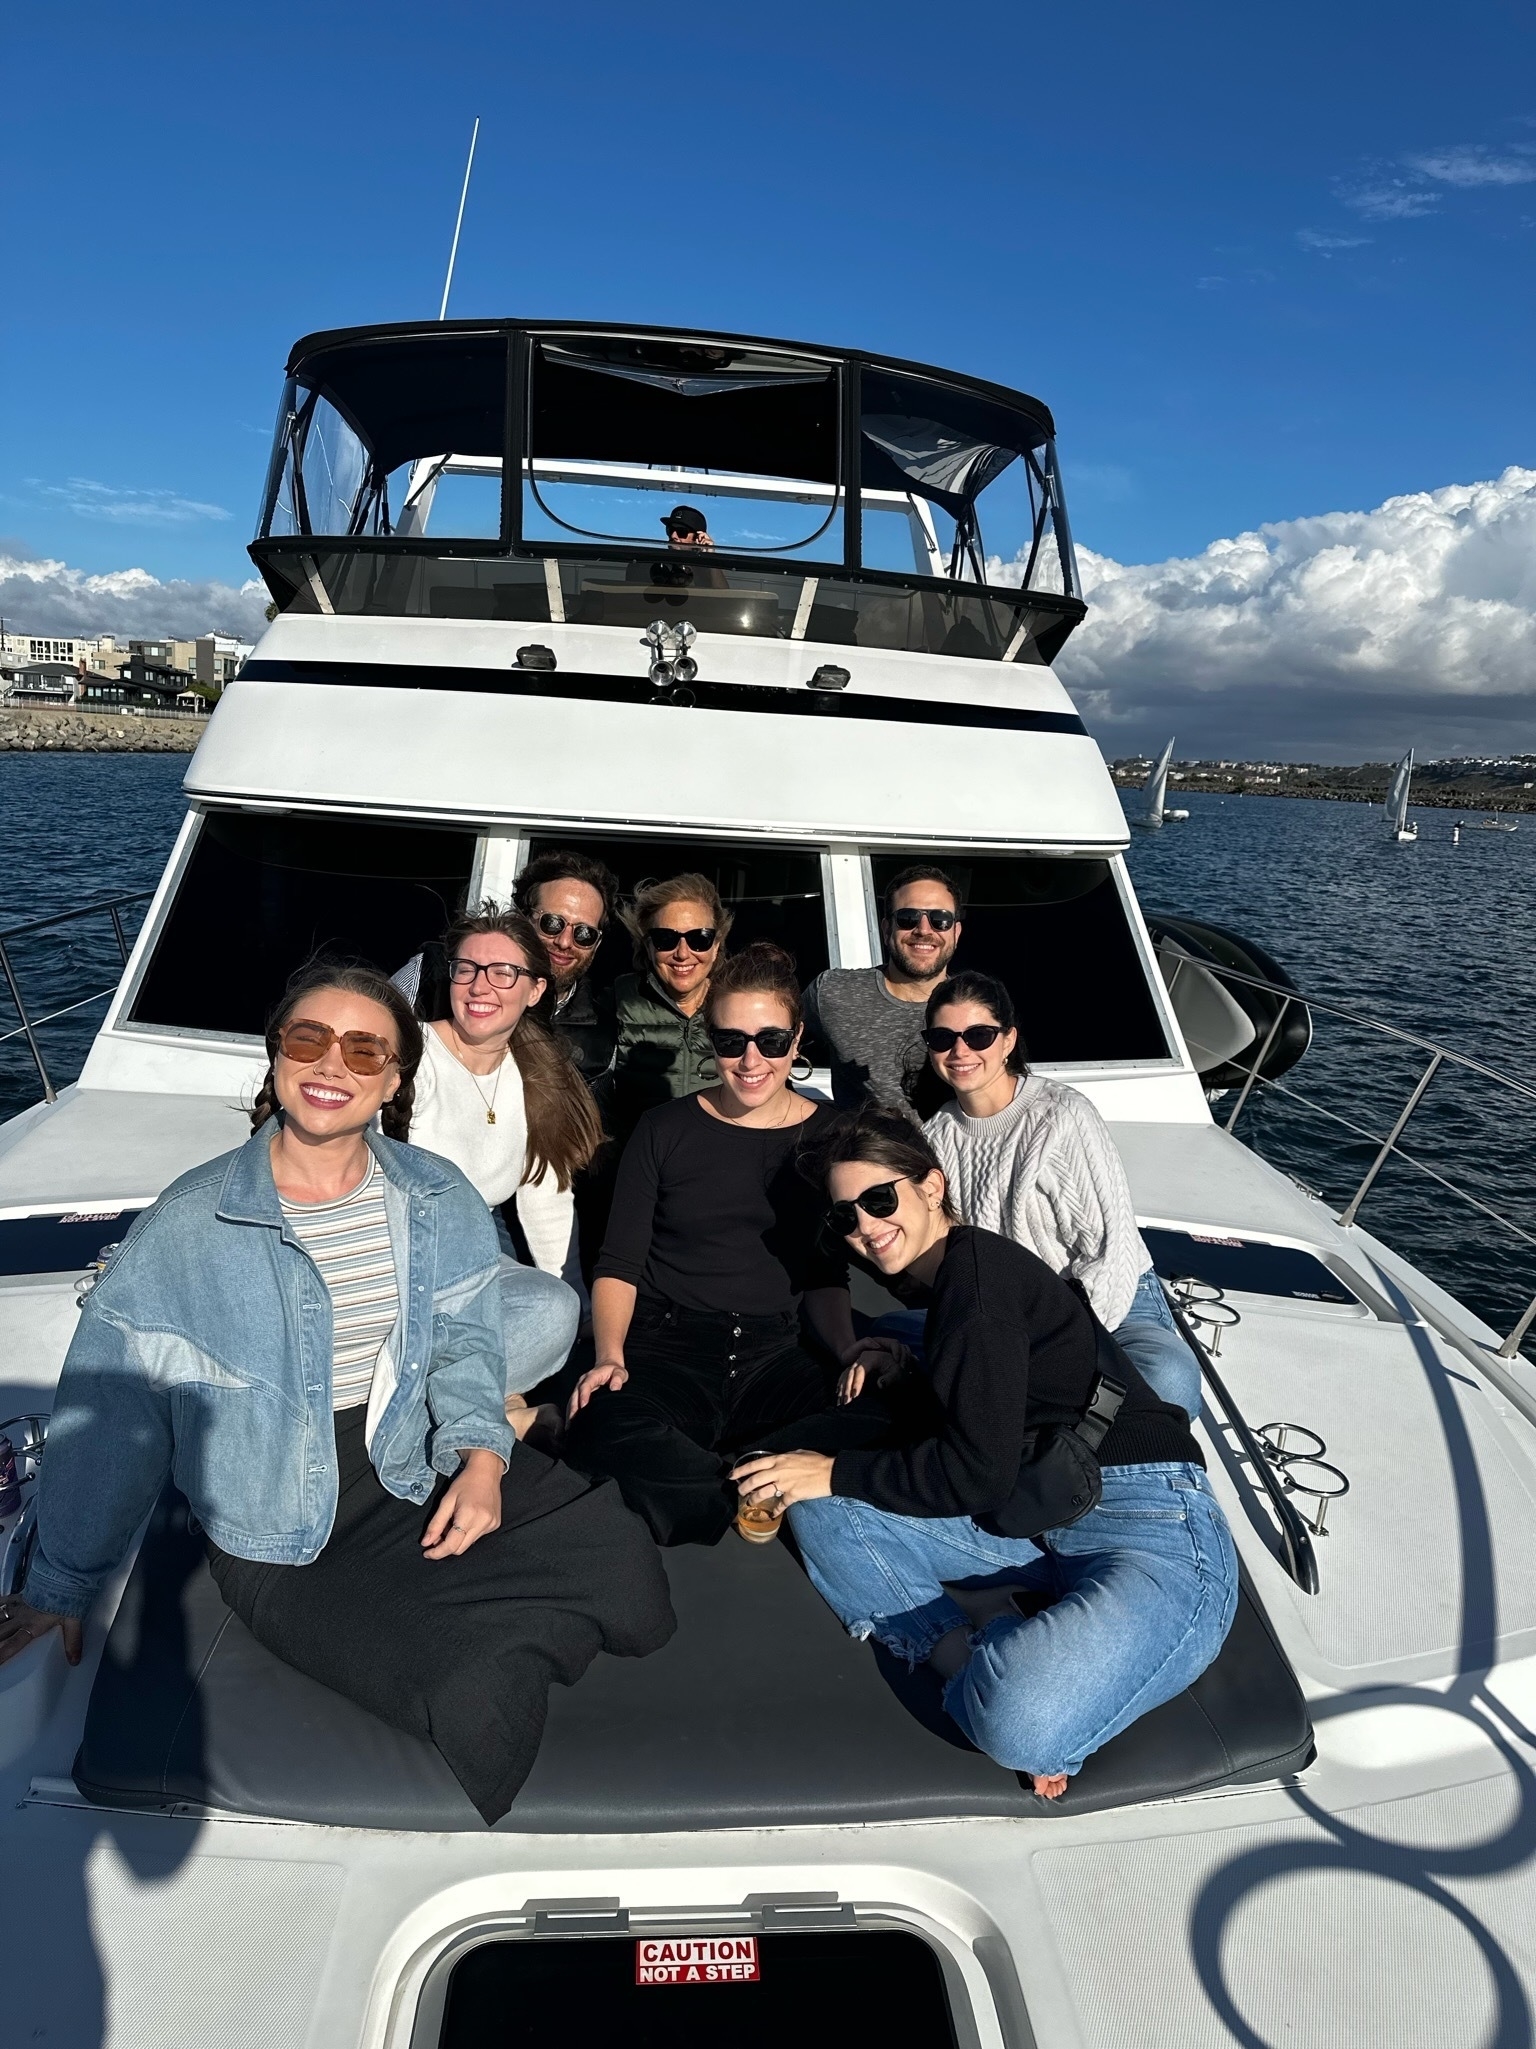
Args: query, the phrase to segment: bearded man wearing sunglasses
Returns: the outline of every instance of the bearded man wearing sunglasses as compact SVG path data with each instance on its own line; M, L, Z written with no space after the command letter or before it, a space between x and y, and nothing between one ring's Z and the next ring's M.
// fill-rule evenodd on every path
M617 915L618 881L605 863L577 851L563 850L538 854L519 874L513 895L517 907L534 924L544 942L553 972L552 1005L548 1022L571 1055L588 1084L595 1086L611 1067L617 1038L610 991L593 989L591 971L606 931Z
M896 875L886 889L881 927L883 958L878 968L825 970L804 992L807 1031L823 1040L831 1050L834 1101L841 1107L856 1108L866 1101L911 1113L928 1065L923 1035L927 999L949 973L961 934L963 904L959 885L940 868L917 864Z

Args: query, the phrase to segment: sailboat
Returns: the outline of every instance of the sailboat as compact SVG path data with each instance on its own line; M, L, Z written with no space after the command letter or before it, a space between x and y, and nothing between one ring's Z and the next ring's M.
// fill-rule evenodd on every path
M1468 821L1468 829L1477 829L1511 833L1518 830L1518 822L1505 817L1501 810L1496 810L1479 819Z
M1148 829L1160 827L1164 822L1188 820L1188 810L1165 808L1166 787L1175 742L1171 737L1151 772L1144 787L1147 801L1143 816L1139 823Z
M1391 837L1395 843L1408 843L1418 840L1418 827L1407 819L1414 755L1411 748L1398 765L1389 790L1385 807L1387 812Z

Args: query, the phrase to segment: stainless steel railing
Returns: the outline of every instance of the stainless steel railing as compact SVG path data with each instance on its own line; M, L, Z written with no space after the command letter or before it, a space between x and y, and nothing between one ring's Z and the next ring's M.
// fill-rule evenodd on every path
M109 916L123 967L127 964L130 947L121 916L125 908L148 901L153 891L141 891L24 922L0 931L0 970L20 1022L14 1029L0 1034L0 1045L24 1037L37 1069L46 1102L55 1102L58 1096L36 1034L39 1028L82 1009L110 995L117 985L117 976L103 988L41 1016L30 1014L23 996L11 950L14 941L86 918L101 915Z
M1437 1076L1445 1069L1459 1069L1506 1090L1527 1103L1536 1104L1536 1087L1417 1033L1336 1004L1327 1003L1212 961L1202 960L1197 965L1213 977L1281 997L1281 1007L1253 1058L1224 1127L1230 1134L1254 1091L1271 1092L1377 1147L1373 1159L1336 1219L1345 1229L1351 1227L1389 1159L1397 1158L1536 1252L1536 1235L1474 1192L1455 1183L1428 1162L1402 1149L1399 1141ZM1429 1056L1424 1067L1385 1136L1306 1096L1288 1081L1264 1079L1260 1071L1292 1003L1304 1005L1310 1013L1342 1020ZM1536 1319L1535 1294L1496 1351L1496 1358L1513 1358Z

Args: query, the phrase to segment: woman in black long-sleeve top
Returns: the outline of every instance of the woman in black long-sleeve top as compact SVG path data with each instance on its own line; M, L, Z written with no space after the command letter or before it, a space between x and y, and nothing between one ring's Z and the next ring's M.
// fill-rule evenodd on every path
M718 1541L739 1513L728 1453L775 1444L783 1427L831 1410L835 1368L802 1343L802 1314L829 1354L846 1364L879 1354L879 1345L854 1339L844 1258L821 1247L822 1199L798 1170L799 1149L837 1113L794 1092L789 1079L802 1024L794 962L780 948L759 942L723 963L712 978L706 1016L721 1082L645 1112L626 1147L592 1291L596 1362L572 1395L565 1457L584 1472L612 1476L662 1544ZM776 1535L777 1519L760 1515L741 1522L748 1537Z
M850 1631L938 1669L947 1710L979 1749L1032 1778L1037 1793L1056 1798L1087 1756L1141 1715L1184 1689L1218 1654L1238 1595L1235 1550L1183 1411L1162 1402L1103 1334L1080 1296L1023 1246L954 1221L942 1173L920 1132L891 1113L864 1110L828 1128L811 1166L824 1174L833 1224L853 1250L887 1275L903 1274L926 1291L925 1372L938 1409L930 1435L899 1449L785 1453L744 1462L737 1472L743 1499L782 1498L812 1579ZM1125 1392L1097 1451L1103 1498L1075 1519L1044 1528L1028 1520L1031 1503L1049 1502L1030 1466L1043 1430L1082 1423L1107 1371ZM1026 1617L1011 1602L978 1629L946 1587L1023 1586L1051 1603ZM844 1374L844 1394L856 1392L864 1374L857 1363Z

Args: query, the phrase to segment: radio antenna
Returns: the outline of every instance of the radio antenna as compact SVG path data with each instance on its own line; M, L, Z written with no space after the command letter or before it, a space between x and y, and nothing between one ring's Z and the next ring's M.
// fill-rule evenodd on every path
M474 123L443 292L439 316L440 321L446 320L450 294L480 124L480 117L476 117Z

